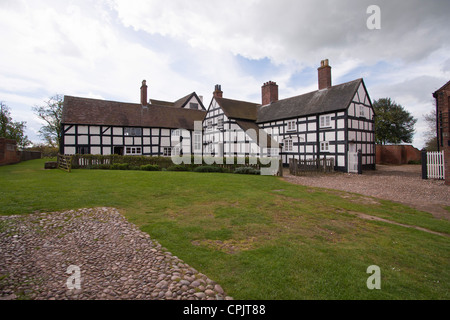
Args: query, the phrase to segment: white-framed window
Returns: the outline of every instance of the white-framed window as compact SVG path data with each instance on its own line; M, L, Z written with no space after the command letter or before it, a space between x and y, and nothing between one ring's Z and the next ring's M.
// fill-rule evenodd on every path
M199 151L197 150L202 150L202 133L200 132L194 132L194 150Z
M128 155L141 155L142 153L142 148L140 147L126 147L125 150L125 154Z
M291 121L287 121L287 131L296 131L297 129L296 120L289 120Z
M171 155L177 156L181 155L181 151L183 150L179 147L173 147L171 151Z
M329 143L328 141L324 141L320 143L320 151L324 152L328 152L329 150Z
M171 156L172 152L172 148L170 147L164 147L163 150L163 156Z
M223 129L224 127L224 120L223 116L220 116L217 121L217 128L219 129Z
M287 152L292 151L293 151L293 140L291 139L284 139L283 142L284 143L283 150Z
M329 115L322 115L324 116L320 116L320 128L324 128L331 127L331 116Z
M207 120L207 131L212 131L212 129L213 121L211 120Z
M359 116L361 117L365 117L365 107L363 105L359 105Z
M175 137L179 137L180 135L181 134L179 129L174 129L176 130L172 130L172 136Z

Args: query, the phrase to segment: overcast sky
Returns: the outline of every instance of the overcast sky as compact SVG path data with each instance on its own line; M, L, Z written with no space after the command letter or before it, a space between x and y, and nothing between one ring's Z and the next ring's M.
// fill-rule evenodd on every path
M33 142L39 142L38 132L41 124L32 111L33 105L42 105L45 100L56 94L70 95L138 103L140 98L139 90L142 80L147 79L149 98L173 101L194 91L203 96L207 108L215 84L221 84L225 97L261 103L261 85L270 80L278 82L280 99L317 90L317 69L322 59L330 59L333 85L363 77L372 100L389 96L419 119L413 145L422 149L426 127L422 117L434 108L433 92L450 80L450 46L448 41L450 0L392 0L388 1L364 0L219 0L53 0L0 0L0 100L10 107L14 121L27 121L27 134ZM369 29L366 22L371 16L366 9L371 5L378 5L381 11L381 29Z

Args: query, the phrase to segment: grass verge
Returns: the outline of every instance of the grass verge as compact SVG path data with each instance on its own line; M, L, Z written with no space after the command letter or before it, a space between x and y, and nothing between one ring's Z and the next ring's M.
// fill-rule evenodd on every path
M24 214L37 211L45 212L88 207L106 206L119 208L127 218L183 260L220 283L228 293L236 299L449 299L450 285L450 238L383 222L362 220L351 213L358 212L443 233L450 234L450 223L445 220L437 220L430 215L390 201L367 201L366 197L354 194L343 197L341 193L289 184L276 177L214 173L92 170L73 170L72 174L57 170L44 170L44 160L35 160L0 168L0 214ZM381 290L368 290L366 268L371 265L378 265L381 270Z

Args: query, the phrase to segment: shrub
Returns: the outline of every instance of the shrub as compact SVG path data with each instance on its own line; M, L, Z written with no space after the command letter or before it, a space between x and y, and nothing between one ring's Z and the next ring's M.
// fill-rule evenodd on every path
M237 174L253 174L258 175L260 174L260 170L256 169L252 167L240 167L236 169L235 169L234 173Z
M200 166L194 169L193 171L196 172L219 172L221 173L225 171L223 168L215 166L211 166L211 165L209 166Z
M141 168L141 170L146 171L159 171L160 169L161 168L157 165L147 164L149 165L143 165L139 168Z
M189 171L189 168L185 166L181 165L174 165L169 167L168 166L167 171Z
M127 163L115 163L111 165L111 170L128 170L129 168L129 164Z

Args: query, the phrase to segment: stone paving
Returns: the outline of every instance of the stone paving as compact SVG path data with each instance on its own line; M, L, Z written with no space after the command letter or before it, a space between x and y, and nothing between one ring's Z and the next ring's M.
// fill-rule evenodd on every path
M129 222L115 208L91 208L55 213L39 213L17 216L0 216L0 299L15 299L58 300L72 299L81 300L221 300L230 300L220 285L174 256L148 235Z

